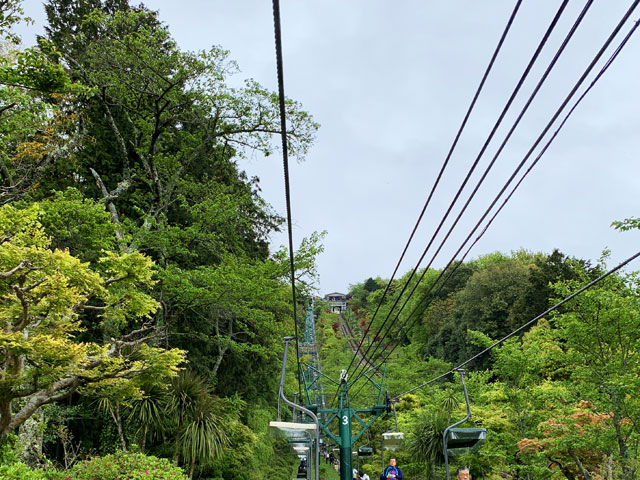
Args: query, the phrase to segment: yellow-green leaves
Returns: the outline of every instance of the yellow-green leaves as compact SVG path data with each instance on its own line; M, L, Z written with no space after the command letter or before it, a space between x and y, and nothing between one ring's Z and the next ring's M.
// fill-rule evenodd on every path
M100 315L103 320L110 320L122 325L132 318L149 316L156 311L158 304L144 289L152 286L155 282L152 278L153 273L152 269L153 263L151 259L138 252L126 253L105 252L105 256L98 260L106 275L104 282L105 288L101 299L105 304L104 309Z
M125 394L135 399L142 382L174 376L186 353L177 349L167 350L147 345L157 334L149 319L159 306L146 290L153 285L153 262L140 252L122 253L105 250L95 263L82 262L65 249L52 249L39 218L43 210L37 202L24 210L8 205L0 207L0 386L0 406L3 412L10 411L12 402L20 397L28 400L13 418L0 418L0 437L15 428L40 406L83 387L106 394ZM85 329L83 325L92 322L92 317L118 325L109 332L115 336L105 343L79 340Z

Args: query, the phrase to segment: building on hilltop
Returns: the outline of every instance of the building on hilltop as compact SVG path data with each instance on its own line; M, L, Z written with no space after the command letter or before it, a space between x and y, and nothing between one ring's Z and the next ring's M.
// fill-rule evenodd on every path
M324 296L324 300L330 302L331 308L331 312L338 313L342 312L342 311L346 310L347 304L347 298L345 294L337 292L333 292Z

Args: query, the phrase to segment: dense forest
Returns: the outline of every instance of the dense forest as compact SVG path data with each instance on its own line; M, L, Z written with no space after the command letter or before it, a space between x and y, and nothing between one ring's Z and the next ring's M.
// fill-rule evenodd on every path
M268 421L291 415L277 400L284 337L295 332L287 251L273 249L268 240L285 222L261 197L259 181L243 172L242 160L254 150L266 155L275 152L279 133L278 96L250 79L240 88L228 87L229 77L239 72L229 53L218 46L202 52L182 51L157 13L125 0L45 0L47 23L35 46L23 48L14 27L25 19L20 0L0 0L0 319L0 478L15 480L211 479L284 480L294 478L298 461L285 440L269 432ZM640 442L640 307L637 274L619 271L465 367L473 417L466 425L487 428L487 441L480 450L454 459L455 465L468 465L475 479L636 479ZM466 412L460 380L452 375L409 393L413 388L465 361L606 271L607 252L596 262L573 258L569 253L516 251L509 254L496 253L393 280L372 277L350 287L348 309L340 315L327 312L325 302L315 301L318 341L324 374L336 379L354 355L346 342L358 339L372 361L385 361L385 388L396 398L395 413L373 424L356 446L371 445L374 455L357 463L373 479L380 475L381 434L396 427L405 433L405 444L395 452L408 480L443 479L442 431ZM322 250L322 233L302 240L294 253L300 332L304 327L304 313L315 293L316 257ZM286 99L289 154L303 160L319 127L298 102ZM371 406L371 394L366 385L350 393L353 407ZM290 398L299 391L293 358L284 385ZM640 221L633 219L613 223L620 230L637 229ZM336 326L347 321L355 338L346 338Z
M0 478L99 478L148 474L155 478L286 478L294 471L295 457L280 454L286 443L267 434L268 421L275 419L283 336L293 331L287 252L269 250L268 236L284 222L259 195L258 179L247 177L239 163L250 150L271 154L279 134L278 96L249 79L242 88L229 88L226 80L238 70L226 51L218 47L202 52L181 51L157 13L123 0L55 0L44 2L48 21L35 47L22 48L13 28L24 18L19 0L4 0L0 2L0 285L2 326L0 334ZM290 154L302 158L313 141L317 125L297 102L286 100ZM314 278L320 235L304 240L295 254L302 296L307 295Z
M487 428L487 441L478 451L453 458L454 466L469 465L473 478L496 479L636 479L639 456L640 388L640 300L637 273L614 273L541 319L533 325L464 366L473 416L462 427ZM518 251L508 255L494 253L463 264L453 264L448 271L427 271L419 284L408 274L391 282L373 277L351 287L349 309L344 316L374 362L387 360L386 385L396 402L398 429L406 434L402 449L395 453L407 479L444 479L442 437L445 427L464 417L466 408L460 378L453 374L428 385L423 384L470 359L607 271L607 251L597 264L567 256L557 250L548 255ZM323 313L319 325L325 369L335 371L351 359L352 352L334 347L347 340L335 332L336 314ZM396 429L393 417L372 427L361 442L380 450L380 433ZM351 404L368 405L372 389L362 385L351 397ZM380 474L379 456L362 467L369 475ZM637 227L637 219L614 223L621 230Z

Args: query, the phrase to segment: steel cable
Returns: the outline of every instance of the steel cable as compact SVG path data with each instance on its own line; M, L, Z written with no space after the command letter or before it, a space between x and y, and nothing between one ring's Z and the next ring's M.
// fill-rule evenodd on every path
M403 396L413 392L450 374L464 367L470 363L517 334L549 313L555 310L575 297L598 283L640 256L640 251L597 278L562 300L499 340L495 341L494 343L477 354L471 357L455 367L451 368L449 371L411 389L391 398L391 401L396 401Z
M291 279L293 315L295 338L297 369L298 389L299 398L302 398L300 380L299 344L297 322L297 306L295 284L295 275L291 209L287 138L284 84L281 33L279 0L273 0L274 31L276 55L278 86L279 106L280 116L283 162L286 206L289 250L290 273Z
M471 114L492 68L521 5L522 0L518 0L510 16L483 76L460 126L447 155L425 202L402 253L387 284L369 325L371 325L379 310L394 278L420 224L428 206L441 179ZM369 327L366 328L361 340L353 357L347 368L348 373L360 350L360 347L369 331Z
M484 220L538 145L593 68L637 6L640 0L635 0L629 9L592 61L556 113L535 142L517 168L487 209L480 220L448 263L443 269L438 277L413 311L409 314L405 323L413 316L445 273L456 257L464 247ZM538 162L580 103L614 61L638 27L640 21L638 19L588 87L574 104L552 136L545 145L531 165L499 207L481 233L465 253L463 260L471 249L484 234L489 226L509 200L531 170ZM460 264L458 263L444 281L440 283L440 289L452 275ZM387 356L387 359L395 349L394 346ZM409 328L415 323L415 317Z
M400 301L423 260L428 252L449 215L463 191L507 113L552 33L569 1L565 0L560 6L520 78L518 82L475 160L426 247L395 300L383 322L376 332L375 337L382 331L391 317L393 311ZM475 188L446 237L445 241L459 220L495 162L497 155L487 168L483 176ZM544 82L550 70L557 60L558 54L557 52L551 65L546 71L517 121L521 119L536 93ZM368 355L373 343L369 345L364 355L372 359L376 363L376 353L382 343L382 339L375 348L372 355ZM406 300L412 295L427 271L427 267ZM387 333L392 328L400 313L398 313L387 329ZM587 11L583 9L580 20ZM436 255L444 244L443 240ZM575 29L575 24L571 31L570 36ZM355 375L358 370L357 366L353 374ZM562 48L566 45L566 38Z

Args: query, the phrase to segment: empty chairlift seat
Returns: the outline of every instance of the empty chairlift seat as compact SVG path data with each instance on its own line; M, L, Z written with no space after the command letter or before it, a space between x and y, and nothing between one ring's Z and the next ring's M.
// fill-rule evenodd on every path
M362 446L358 448L357 452L357 456L360 457L371 457L373 454L373 447Z
M400 432L387 432L382 434L382 443L383 449L386 449L394 451L402 446L404 439L404 433Z
M486 439L487 431L483 428L450 428L447 433L447 444L446 446L448 455L455 455L472 452L478 449Z

